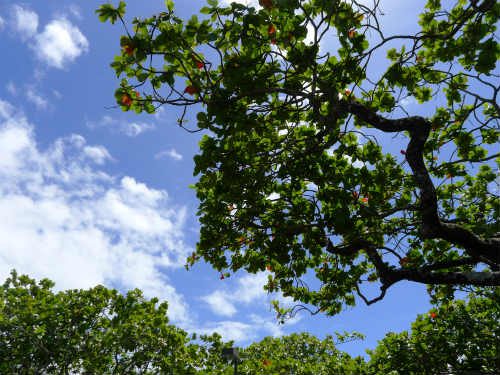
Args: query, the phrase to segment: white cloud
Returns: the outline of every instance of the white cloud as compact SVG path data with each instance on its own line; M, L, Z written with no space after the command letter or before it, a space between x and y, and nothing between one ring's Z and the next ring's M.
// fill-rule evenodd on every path
M48 106L48 101L44 98L38 94L33 86L27 86L25 94L26 94L26 98L31 102L38 108L36 109L46 109Z
M90 129L94 129L100 127L105 127L109 129L113 132L117 132L121 133L130 137L134 137L146 131L155 129L154 124L150 124L141 122L133 122L119 121L111 117L112 116L104 115L101 120L97 122L91 121L87 121L87 125Z
M12 81L9 81L6 86L7 91L12 95L17 95L17 89L15 85Z
M68 63L73 61L83 53L87 52L89 48L89 44L87 40L80 30L65 18L61 18L53 20L45 26L43 31L34 37L35 44L32 47L35 51L37 57L52 67L62 69Z
M199 328L196 332L200 334L205 334L209 335L215 332L219 333L222 337L224 341L234 340L236 342L243 342L256 339L256 328L253 324L249 324L235 321L222 321L211 324L209 327Z
M0 279L5 279L13 268L36 279L48 278L56 282L55 291L78 288L90 288L99 284L127 289L140 288L147 298L157 297L169 303L168 316L178 324L191 325L187 303L156 267L182 268L188 253L194 251L183 242L183 229L186 213L186 208L172 205L165 191L153 189L131 177L125 176L119 180L95 168L91 162L101 164L111 158L105 147L87 144L80 134L59 138L45 150L40 150L35 140L34 129L23 114L6 101L0 100L0 223Z
M5 20L0 16L0 29L4 29L3 28L5 24Z
M14 26L16 30L20 33L22 38L26 39L30 38L36 34L38 26L38 16L35 12L25 9L18 5L14 5L12 8L14 13Z
M169 157L175 160L182 160L183 158L184 157L180 154L174 149L170 149L170 150L163 151L156 154L155 155L155 159L160 159L165 157Z
M136 136L144 132L149 130L153 130L155 127L154 125L140 122L123 122L120 127L121 131L126 135L132 137Z
M243 303L248 304L257 301L266 301L266 295L267 293L263 288L267 281L268 271L255 274L250 274L238 279L237 289L230 293L224 290L217 290L210 294L200 298L205 302L206 302L214 313L225 316L231 316L236 312L235 303Z
M265 329L270 332L272 336L276 337L283 336L284 334L282 327L275 322L266 319L262 317L255 314L250 314L250 319L255 327L256 326L257 326Z
M219 290L217 290L212 293L208 295L200 298L207 303L213 312L217 314L222 316L226 316L230 317L236 313L236 309L234 306L229 300L228 296L224 293Z
M267 293L263 288L268 281L269 272L260 272L256 274L249 274L243 277L238 279L238 288L232 296L232 299L235 301L247 303L253 302L255 300L264 299Z
M85 146L82 151L84 152L82 153L97 164L101 165L105 163L106 160L112 160L111 156L105 148L101 146Z

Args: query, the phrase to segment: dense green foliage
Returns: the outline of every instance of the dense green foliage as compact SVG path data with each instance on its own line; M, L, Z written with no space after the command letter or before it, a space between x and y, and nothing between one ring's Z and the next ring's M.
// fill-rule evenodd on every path
M157 375L162 374L233 374L233 366L222 355L222 348L235 346L232 341L224 342L219 334L203 335L197 343L195 334L190 336L184 331L168 323L166 301L156 307L157 299L145 300L140 290L129 291L125 296L101 286L86 290L69 290L55 294L50 290L55 284L46 278L37 283L24 274L19 277L14 269L0 290L0 374L20 373L30 375L45 373L49 375L79 373L92 375L131 374ZM459 300L441 305L422 315L418 315L410 333L389 333L370 354L369 363L360 357L353 358L337 349L336 345L362 336L335 333L336 339L328 334L323 341L307 333L294 334L277 338L268 337L239 349L241 360L238 372L245 375L272 374L324 374L379 375L386 374L425 375L447 370L448 363L454 371L475 370L490 372L500 369L495 350L500 331L498 323L500 316L499 296L492 292L485 296L471 297L467 302Z
M498 65L500 46L494 36L500 15L500 4L493 0L458 0L454 6L443 10L440 1L429 1L419 19L420 30L412 35L385 35L378 10L354 1L294 0L261 0L259 9L234 3L227 7L209 0L200 20L195 14L187 22L175 16L173 1L166 1L166 11L145 19L133 18L131 31L124 20L125 2L117 8L107 4L96 10L101 20L121 21L127 33L121 39L122 52L111 65L122 80L115 96L121 109L152 113L161 105L185 107L178 124L184 127L188 108L197 109L197 130L208 131L200 143L201 154L195 156L195 171L201 231L196 253L188 261L187 267L202 257L226 277L240 269L254 273L270 268L273 274L266 288L294 298L301 303L288 310L275 304L281 319L305 308L314 313L338 314L344 305L354 305L358 296L368 304L381 300L390 286L405 280L425 284L433 298L452 299L456 288L500 286L500 204L492 165L500 160L490 145L498 142L500 119ZM410 98L421 105L427 116L409 116L402 103ZM380 296L367 298L363 283L380 282ZM306 287L302 280L308 273L318 282ZM395 134L399 137L390 141L388 134ZM380 52L387 54L387 60L380 59ZM329 35L334 41L323 41Z
M478 372L496 374L500 369L500 294L492 290L487 297L477 297L473 294L469 295L468 301L458 300L440 305L423 315L418 315L416 321L412 325L411 332L389 333L379 344L374 351L368 351L371 357L368 366L373 374L387 374L396 369L399 374L418 375L432 375L442 372L450 371L457 373L474 370Z
M168 324L166 301L155 308L158 298L146 302L138 289L129 291L125 298L115 290L108 290L101 285L89 290L69 290L55 295L49 290L55 284L46 278L37 284L26 275L18 277L15 269L0 289L0 374L39 374L45 371L56 374L83 369L93 374L111 374L113 368L120 373L134 370L138 372L150 363L165 372L183 373L192 369L193 347L187 345L189 340L186 332Z

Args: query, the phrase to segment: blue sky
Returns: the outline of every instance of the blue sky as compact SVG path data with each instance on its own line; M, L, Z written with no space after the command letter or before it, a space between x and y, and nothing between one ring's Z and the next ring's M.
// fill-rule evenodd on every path
M194 191L187 186L195 182L193 157L198 151L199 134L190 134L176 126L177 111L168 107L154 115L140 115L104 108L115 105L113 93L119 83L109 64L120 51L119 40L122 30L120 26L100 23L94 13L102 1L5 1L0 1L0 41L4 57L0 62L3 73L0 79L0 244L0 280L7 278L12 268L35 279L49 278L56 283L54 291L77 288L87 289L100 284L125 292L138 287L148 298L157 297L168 302L171 322L190 332L204 333L219 332L225 340L233 339L241 347L266 337L308 331L321 338L336 331L357 331L365 334L367 340L342 345L338 348L354 356L363 355L390 331L397 332L408 329L418 313L425 313L430 307L425 286L412 283L401 283L391 288L383 301L367 307L361 302L336 317L314 316L304 313L282 326L278 326L268 300L283 297L267 294L262 288L267 279L267 272L251 275L241 271L228 279L220 280L217 272L202 262L189 271L184 269L185 257L194 250L199 236L199 226L196 216L198 203ZM412 30L417 26L417 14L425 2L405 2L390 0L382 3L387 33ZM147 16L164 10L164 1L130 1L127 7L127 19L137 16ZM176 13L185 20L205 4L199 0L176 1ZM407 146L406 142L385 145L395 153ZM407 101L407 110L417 112L426 107Z

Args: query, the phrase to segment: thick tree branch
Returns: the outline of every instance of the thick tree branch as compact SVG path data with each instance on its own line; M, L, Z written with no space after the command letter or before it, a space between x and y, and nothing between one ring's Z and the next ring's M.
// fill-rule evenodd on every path
M406 152L406 156L417 185L420 190L420 210L422 217L421 234L423 238L440 238L463 248L472 256L481 256L496 264L500 264L500 239L495 238L483 239L465 228L455 224L443 223L439 218L436 192L433 183L425 165L423 154L423 149L431 128L431 123L422 117L416 116L398 119L387 119L360 103L341 100L338 105L340 110L353 114L363 121L384 132L390 132L409 131L410 139Z

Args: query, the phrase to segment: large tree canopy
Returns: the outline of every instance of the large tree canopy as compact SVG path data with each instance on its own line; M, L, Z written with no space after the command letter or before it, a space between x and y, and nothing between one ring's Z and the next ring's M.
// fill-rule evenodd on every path
M192 374L197 363L199 347L191 344L186 332L168 323L166 301L157 306L158 298L146 301L138 289L128 292L126 297L100 285L88 290L70 290L56 294L50 290L55 284L46 278L37 283L26 275L18 276L14 269L10 276L0 288L0 374L27 374L31 375L80 373L93 374L141 373L152 366L162 373Z
M184 128L189 108L197 109L197 130L208 131L200 143L194 174L201 177L194 187L199 198L200 238L189 265L202 257L226 276L242 268L254 274L267 268L273 272L267 287L270 292L278 290L302 303L291 310L276 307L281 317L303 308L332 315L339 313L343 304L354 305L356 295L369 304L381 300L392 285L405 280L428 285L430 294L449 297L457 287L500 286L499 198L492 166L499 163L498 144L500 114L498 65L500 46L494 34L500 15L500 4L494 0L461 0L443 9L439 0L429 0L418 22L420 29L415 33L387 36L379 9L354 0L261 0L259 9L235 3L226 8L211 0L200 12L207 16L201 21L195 14L186 23L174 15L172 1L166 1L165 11L149 18L132 20L133 28L129 28L124 18L126 3L103 5L96 11L102 21L122 22L127 34L121 37L122 52L112 64L118 77L125 75L114 97L123 110L154 112L159 106L179 106L184 110L178 124ZM412 98L426 116L409 114L402 103ZM380 294L368 298L363 282L380 282ZM303 282L307 273L316 275L316 285Z

